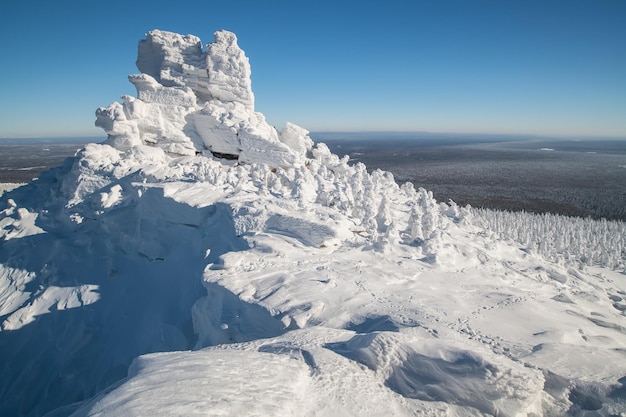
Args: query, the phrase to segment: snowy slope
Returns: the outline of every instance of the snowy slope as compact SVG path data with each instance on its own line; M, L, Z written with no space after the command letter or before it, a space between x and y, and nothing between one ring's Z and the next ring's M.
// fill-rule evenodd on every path
M24 184L16 183L0 183L0 196L2 196L2 194L8 191L10 191L23 185Z
M626 415L626 276L623 272L625 228L619 223L599 233L604 263L597 265L575 256L586 232L580 227L569 254L562 244L553 256L484 228L491 215L436 202L426 190L397 185L390 174L351 164L311 141L305 129L289 124L279 133L254 108L249 63L233 34L221 30L204 50L199 38L153 30L140 44L137 65L142 74L130 76L138 95L97 111L97 122L110 136L104 144L89 144L71 161L0 197L0 246L0 415L213 415L305 416L376 415L480 416Z

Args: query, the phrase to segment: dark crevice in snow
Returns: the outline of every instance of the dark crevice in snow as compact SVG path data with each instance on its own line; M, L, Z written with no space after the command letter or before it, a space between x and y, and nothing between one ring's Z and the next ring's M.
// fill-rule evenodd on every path
M369 333L379 331L390 331L395 332L399 331L400 327L388 316L374 316L366 318L363 322L355 323L349 323L346 329L353 331L357 333Z
M236 160L240 157L238 155L225 153L215 152L211 152L211 154L215 157L220 159L231 160Z
M308 350L283 342L279 342L275 343L272 343L261 346L258 350L260 352L275 354L288 355L293 358L304 362L309 367L311 376L318 375L320 371L313 355Z

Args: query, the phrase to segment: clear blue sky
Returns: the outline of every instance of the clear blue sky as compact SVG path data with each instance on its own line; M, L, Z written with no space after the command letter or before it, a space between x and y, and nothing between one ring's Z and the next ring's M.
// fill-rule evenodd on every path
M234 31L251 61L256 107L277 128L289 120L311 130L408 130L450 132L526 133L550 135L602 135L626 137L626 0L491 0L438 0L332 1L276 0L182 1L0 0L0 137L105 135L94 125L96 107L109 105L123 94L136 94L126 75L135 72L137 42L153 28L200 36L205 44L213 40L212 33L221 28Z

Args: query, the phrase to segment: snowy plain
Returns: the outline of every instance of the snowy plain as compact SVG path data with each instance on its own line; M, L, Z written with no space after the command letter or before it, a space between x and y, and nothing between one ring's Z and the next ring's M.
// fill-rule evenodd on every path
M104 144L89 144L61 166L0 197L0 372L0 414L10 416L188 415L329 416L343 415L506 416L626 416L626 227L620 222L579 223L560 217L512 217L435 201L431 192L406 184L399 186L392 175L336 156L322 143L314 144L306 130L290 123L278 132L254 108L249 64L233 33L219 31L206 49L195 36L153 31L140 44L137 65L142 74L129 76L138 93L97 111L97 123L109 135Z

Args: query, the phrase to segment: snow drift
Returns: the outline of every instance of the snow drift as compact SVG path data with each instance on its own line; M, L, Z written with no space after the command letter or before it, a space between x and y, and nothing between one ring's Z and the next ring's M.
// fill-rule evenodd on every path
M431 193L408 184L397 186L392 175L338 158L323 144L313 144L306 130L290 123L279 133L254 108L249 63L234 34L221 30L204 50L198 37L154 30L140 43L137 65L142 74L129 76L138 93L97 111L97 122L109 135L103 144L89 144L63 166L1 197L0 232L0 356L0 414L5 415L279 415L509 415L620 415L626 412L626 324L625 319L626 277L615 269L586 265L571 255L548 259L527 245L503 239L479 226L489 214L474 222L472 210L434 201ZM612 259L623 257L620 237L611 240Z

